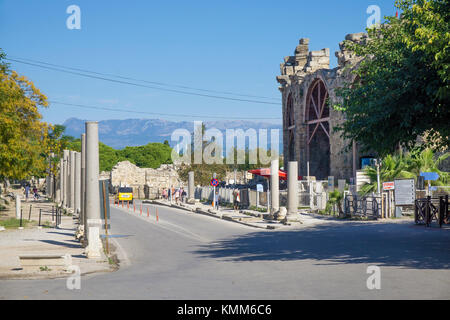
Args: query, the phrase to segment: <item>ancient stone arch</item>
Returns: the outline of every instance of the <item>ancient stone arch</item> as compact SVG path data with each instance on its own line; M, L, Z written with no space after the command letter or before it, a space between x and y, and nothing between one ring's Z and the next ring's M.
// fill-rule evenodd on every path
M338 179L349 179L354 176L355 170L359 169L357 160L360 156L356 146L352 147L352 141L346 141L333 129L344 121L343 113L332 109L333 105L339 102L335 93L335 89L347 83L352 83L355 77L351 71L358 66L361 58L345 48L344 42L340 43L340 51L335 53L338 60L338 66L330 70L330 52L327 48L316 51L309 51L309 39L300 39L293 56L286 57L280 67L281 75L277 77L282 95L283 107L283 130L284 166L287 167L287 162L293 160L299 162L299 175L307 176L307 165L309 161L310 173L318 179L326 179L329 174ZM356 42L364 40L367 35L363 33L346 35L346 40Z
M307 128L306 136L307 150L306 158L310 165L310 174L315 176L319 179L326 179L330 174L330 126L329 122L330 118L330 108L328 99L329 95L324 82L320 79L316 79L309 88L306 100L305 116L306 130Z

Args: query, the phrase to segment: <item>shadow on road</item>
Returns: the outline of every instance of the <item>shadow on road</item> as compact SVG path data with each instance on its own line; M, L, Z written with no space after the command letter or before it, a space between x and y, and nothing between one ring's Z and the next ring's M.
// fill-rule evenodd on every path
M309 259L318 261L318 264L347 264L362 263L420 269L448 269L450 265L450 234L449 230L417 226L410 222L404 223L370 223L346 222L345 225L325 224L310 228L292 231L286 231L256 232L228 239L224 239L211 244L201 246L193 253L202 257L224 259L228 261L268 261L272 260L287 261L304 260Z

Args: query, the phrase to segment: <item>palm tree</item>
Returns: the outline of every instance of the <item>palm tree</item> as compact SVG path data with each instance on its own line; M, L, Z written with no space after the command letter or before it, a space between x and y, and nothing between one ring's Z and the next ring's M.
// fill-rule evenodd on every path
M435 172L439 174L439 180L430 182L433 185L446 185L449 181L449 173L439 170L439 167L442 162L450 156L449 151L436 158L435 155L431 149L425 149L422 151L413 153L409 160L409 171L413 173L417 176L419 176L421 172Z
M380 183L391 181L395 179L402 178L414 178L417 176L415 174L409 171L408 162L409 164L409 155L404 156L400 155L387 155L382 161L380 169ZM369 166L365 168L365 174L370 178L370 182L361 187L361 193L365 195L369 193L376 192L378 188L377 179L377 168Z

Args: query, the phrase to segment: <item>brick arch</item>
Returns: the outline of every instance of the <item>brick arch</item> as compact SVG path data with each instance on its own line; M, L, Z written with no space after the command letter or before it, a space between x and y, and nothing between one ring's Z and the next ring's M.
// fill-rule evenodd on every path
M314 176L318 179L326 179L330 174L330 115L329 94L325 84L320 78L316 78L309 87L306 98L305 113L306 133L307 155L307 160L310 164L310 175Z

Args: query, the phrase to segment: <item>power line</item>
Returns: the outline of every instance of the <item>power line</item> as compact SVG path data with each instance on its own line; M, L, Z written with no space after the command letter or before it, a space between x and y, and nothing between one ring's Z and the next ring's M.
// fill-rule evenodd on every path
M133 113L151 115L155 115L173 117L182 117L197 118L220 119L247 120L281 120L281 118L267 117L253 117L245 118L241 117L219 116L200 115L186 114L175 114L161 113L141 111L108 107L96 106L78 104L62 102L58 101L51 100L47 101L52 104L71 106L76 107L88 109L102 110L120 112L125 112L128 114Z
M5 60L13 61L19 63L34 66L45 69L52 70L64 73L72 74L84 77L90 78L107 81L115 83L130 85L134 86L147 88L164 91L182 94L189 95L218 99L245 102L270 105L275 105L279 106L279 103L246 99L227 97L205 94L196 93L167 88L163 88L141 84L125 81L113 79L97 76L85 74L73 71L70 71L48 66L44 66L39 64L9 58L5 58Z
M163 82L159 82L133 78L124 76L105 73L98 72L85 69L71 67L60 65L50 63L32 59L16 57L10 58L13 59L41 64L60 68L88 73L100 75L110 77L141 82L162 86L173 87L192 90L230 95L246 97L259 98L279 101L279 98L269 97L265 96L253 95L239 93L235 93L227 91L219 91L215 90L192 87L181 85L172 84L168 84Z

